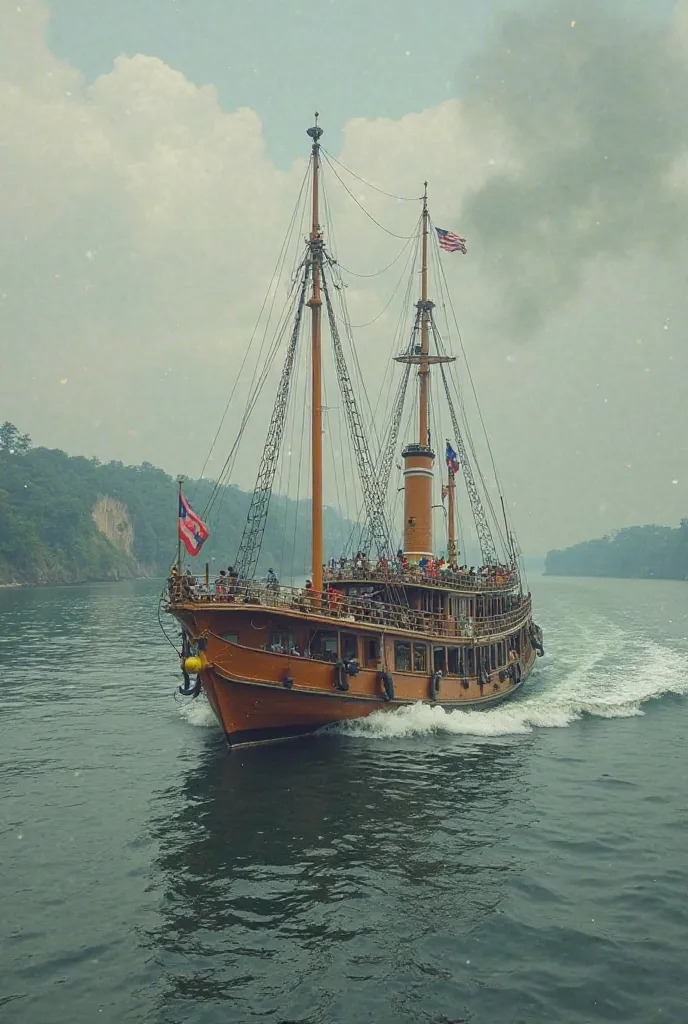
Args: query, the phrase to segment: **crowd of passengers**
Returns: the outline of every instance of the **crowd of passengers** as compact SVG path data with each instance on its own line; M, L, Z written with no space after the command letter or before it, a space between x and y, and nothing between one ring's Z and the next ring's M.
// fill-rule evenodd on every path
M425 580L466 583L503 585L514 581L513 569L503 565L485 565L478 567L452 563L443 557L423 557L418 561L408 560L400 548L395 558L381 558L374 562L370 561L365 553L360 551L351 558L342 557L338 559L331 558L327 565L323 567L325 580L329 582L349 578L364 578L371 575L414 581Z
M325 599L337 601L341 596L332 586L339 581L370 578L409 582L435 581L450 584L459 582L479 586L508 584L514 581L514 570L502 565L469 566L449 563L445 558L421 558L418 563L408 560L400 549L394 559L381 558L372 563L363 551L350 558L331 559L323 568L323 580L326 585ZM235 596L255 581L242 580L234 567L230 565L227 569L220 570L215 579L207 582L188 573L180 573L176 566L172 567L169 582L170 596L194 599L199 596ZM277 575L271 567L261 583L269 590L279 592L280 584ZM313 594L313 582L307 578L303 591L305 595ZM372 597L373 591L360 591L365 598Z

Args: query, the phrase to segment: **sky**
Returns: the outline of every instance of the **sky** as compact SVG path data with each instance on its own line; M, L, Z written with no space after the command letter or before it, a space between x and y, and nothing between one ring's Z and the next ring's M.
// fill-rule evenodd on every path
M0 418L11 420L41 444L131 464L147 459L173 473L198 474L213 438L266 290L305 170L312 110L320 109L327 150L365 179L395 195L416 196L428 178L434 222L467 235L470 254L444 257L465 344L512 517L524 551L534 555L628 525L653 522L671 525L688 515L687 309L688 201L688 0L514 0L510 2L363 0L146 0L0 0L0 347L5 371L0 377ZM419 212L347 178L358 200L389 232L377 230L333 179L328 184L340 263L358 274L372 274L396 257ZM375 322L357 334L362 368L372 394L383 377L396 318L381 312L398 281L397 268L372 278L350 277L347 295L353 323ZM235 483L251 487L269 412L263 403L250 432L254 445L236 461ZM208 472L218 471L238 420L232 408Z

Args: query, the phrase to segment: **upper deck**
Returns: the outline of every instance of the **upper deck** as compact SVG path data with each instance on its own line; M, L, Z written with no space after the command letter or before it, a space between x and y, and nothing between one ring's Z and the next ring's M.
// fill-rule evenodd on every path
M412 594L403 593L398 602L393 603L361 594L346 596L334 587L323 594L299 588L272 586L256 581L231 581L226 588L207 584L204 578L187 576L174 579L170 582L169 610L194 612L200 609L249 613L265 609L291 618L339 625L356 624L365 628L435 638L451 638L466 643L504 636L526 625L531 615L531 595L515 595L502 599L502 607L495 614L486 602L482 608L477 608L469 601L464 609L447 603L428 610L413 602ZM365 586L369 581L357 578L354 583Z
M324 583L336 587L340 584L359 586L368 584L390 586L402 586L415 589L426 588L436 591L455 592L465 596L507 592L519 586L520 581L516 572L512 569L502 566L474 571L454 570L449 568L425 570L416 565L402 566L397 562L374 565L365 561L358 563L350 560L344 566L335 568L325 567L323 571Z

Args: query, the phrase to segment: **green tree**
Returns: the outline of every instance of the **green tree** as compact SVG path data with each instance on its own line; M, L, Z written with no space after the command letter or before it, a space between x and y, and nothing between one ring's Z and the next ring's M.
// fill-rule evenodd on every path
M9 421L5 421L0 427L0 451L10 455L22 455L29 451L31 444L31 437L27 434L21 434L16 426Z

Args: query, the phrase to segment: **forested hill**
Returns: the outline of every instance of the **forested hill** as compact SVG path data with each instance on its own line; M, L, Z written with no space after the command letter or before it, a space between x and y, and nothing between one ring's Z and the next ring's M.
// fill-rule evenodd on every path
M177 483L173 478L146 462L137 467L67 455L63 451L31 446L30 438L8 422L0 426L0 583L71 583L166 575L176 553ZM311 569L306 507L276 496L271 504L259 572L273 566L280 575L305 574ZM199 574L208 560L215 570L232 562L237 550L251 496L233 487L225 487L216 506L216 522L211 522L211 536L197 559L190 560ZM325 550L340 552L350 529L332 509L325 510ZM202 513L214 486L208 481L186 481L183 489L197 512Z
M553 550L548 553L545 566L545 575L590 576L628 578L655 578L688 580L688 519L683 519L677 529L652 525L622 529L610 536L581 543L563 550Z

